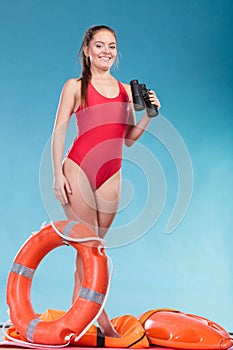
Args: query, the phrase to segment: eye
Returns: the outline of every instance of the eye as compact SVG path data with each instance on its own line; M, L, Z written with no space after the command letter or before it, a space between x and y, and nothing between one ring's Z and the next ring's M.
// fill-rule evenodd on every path
M110 49L116 49L116 45L110 45L110 47L109 45Z
M98 43L96 45L97 48L102 48L103 45Z

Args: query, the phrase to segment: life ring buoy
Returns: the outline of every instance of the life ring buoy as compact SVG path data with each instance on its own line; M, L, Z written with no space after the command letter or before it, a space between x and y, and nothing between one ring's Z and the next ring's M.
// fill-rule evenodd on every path
M18 332L30 342L42 344L55 345L59 345L66 344L68 339L74 334L82 334L88 329L97 315L104 302L108 287L109 274L107 257L103 249L102 243L98 241L98 236L89 228L81 223L64 220L48 225L30 237L21 248L15 258L10 272L8 278L6 293L7 303L9 307L11 320ZM67 312L58 319L50 322L42 321L36 314L33 309L30 298L30 292L33 275L37 267L43 258L52 250L67 243L63 238L56 233L53 227L54 225L59 231L72 238L94 238L86 244L69 241L69 245L73 246L81 256L84 270L84 276L79 295L76 300Z

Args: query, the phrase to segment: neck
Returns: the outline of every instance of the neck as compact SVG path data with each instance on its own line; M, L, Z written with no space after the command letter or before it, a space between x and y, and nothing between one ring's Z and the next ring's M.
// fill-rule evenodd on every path
M111 78L110 70L100 70L94 67L91 67L91 75L92 79L96 79L100 80L103 79L107 79Z

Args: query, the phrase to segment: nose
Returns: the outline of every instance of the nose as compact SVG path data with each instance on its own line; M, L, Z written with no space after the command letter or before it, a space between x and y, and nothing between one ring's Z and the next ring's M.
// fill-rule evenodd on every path
M104 45L104 53L105 53L109 54L110 52L110 50L108 46L106 45Z

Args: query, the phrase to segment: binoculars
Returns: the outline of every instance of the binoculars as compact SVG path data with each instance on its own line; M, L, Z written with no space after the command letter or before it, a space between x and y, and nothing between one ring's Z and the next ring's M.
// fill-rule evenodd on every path
M134 106L135 111L141 111L144 109L146 109L147 114L150 118L154 117L158 115L158 110L157 106L151 103L149 98L149 94L148 93L149 89L147 89L145 84L140 84L139 85L138 80L131 80L130 83L132 94Z

